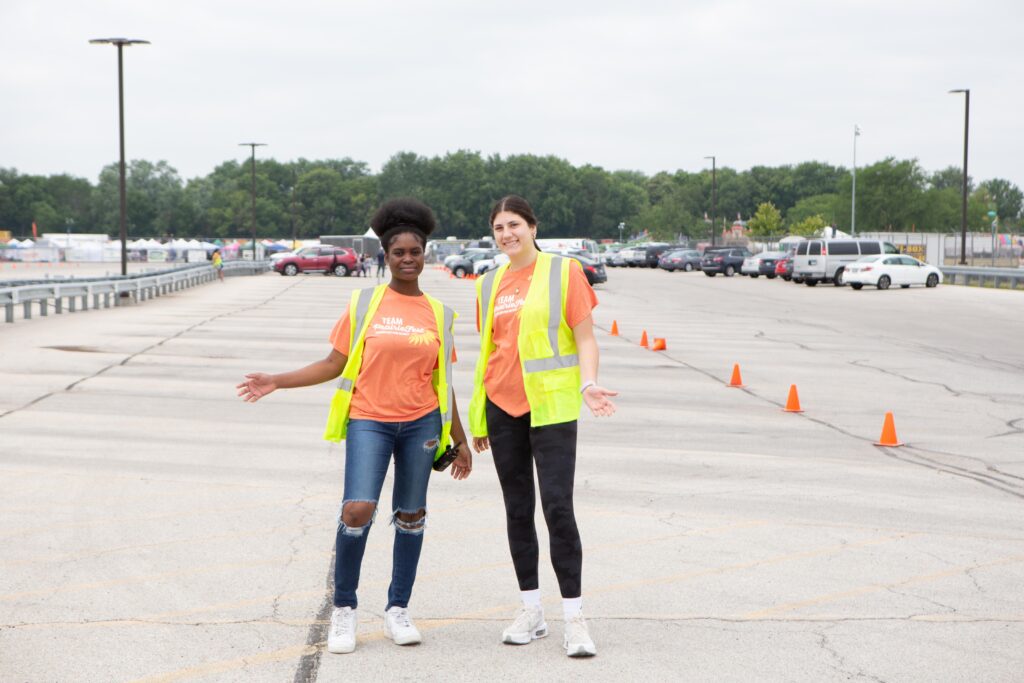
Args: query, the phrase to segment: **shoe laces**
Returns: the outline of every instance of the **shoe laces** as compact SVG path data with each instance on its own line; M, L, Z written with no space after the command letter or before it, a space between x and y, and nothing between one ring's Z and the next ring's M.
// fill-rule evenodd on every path
M351 620L352 610L336 612L335 618L332 619L331 627L333 635L338 636L343 636L348 634L352 625L352 618Z
M578 615L566 621L566 629L567 639L571 642L589 641L590 639L588 628L582 615Z
M395 624L404 628L411 628L412 624L408 612L407 608L393 608L390 612L392 620Z
M530 628L537 619L537 614L540 608L522 606L517 610L512 627L516 630L526 630Z

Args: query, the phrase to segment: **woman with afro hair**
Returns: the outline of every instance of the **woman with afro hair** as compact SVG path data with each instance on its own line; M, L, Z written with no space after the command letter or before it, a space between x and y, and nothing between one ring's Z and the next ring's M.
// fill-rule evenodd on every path
M427 237L437 226L432 210L417 199L403 198L383 203L371 220L371 228L379 236L392 277L389 283L354 291L348 307L329 334L332 348L327 357L300 369L278 374L250 373L237 387L242 398L252 403L277 389L310 386L338 378L324 439L346 443L344 492L336 534L335 587L327 651L344 654L355 650L357 592L361 563L390 460L395 463L391 521L395 528L392 575L385 612L385 633L398 645L418 644L422 638L409 616L408 608L422 546L426 517L426 494L431 470L453 459L450 475L461 481L472 471L472 459L450 385L455 311L420 290L418 278L423 269Z

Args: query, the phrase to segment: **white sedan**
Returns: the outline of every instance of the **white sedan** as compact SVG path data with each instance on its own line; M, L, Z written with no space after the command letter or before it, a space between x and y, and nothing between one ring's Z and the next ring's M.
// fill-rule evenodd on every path
M759 253L759 255L750 256L744 259L740 271L741 275L752 275L755 277L759 276L761 258Z
M939 269L910 256L885 254L881 255L865 257L847 266L843 272L842 283L848 284L855 290L859 290L866 284L875 286L881 290L888 289L892 285L898 285L905 288L915 285L923 285L930 288L942 283L942 274Z

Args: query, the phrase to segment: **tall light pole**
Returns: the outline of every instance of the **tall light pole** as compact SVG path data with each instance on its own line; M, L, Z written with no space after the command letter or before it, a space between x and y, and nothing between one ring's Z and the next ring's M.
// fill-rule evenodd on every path
M855 211L856 203L856 157L857 139L861 133L859 127L855 123L854 128L853 155L852 192L851 205L851 237L856 235Z
M717 201L716 168L716 156L706 156L703 158L712 160L712 209L711 232L711 247L715 246L715 228Z
M255 262L257 258L256 241L256 196L255 173L256 168L255 159L255 148L258 146L267 146L267 143L248 142L246 143L239 143L239 146L251 146L251 227L252 245L253 261Z
M290 211L292 240L292 248L294 248L297 241L297 229L295 217L295 187L297 184L297 172L293 170L293 181L290 194Z
M125 167L124 116L123 59L123 47L138 44L150 44L149 41L136 39L115 38L90 39L89 44L111 44L117 46L118 62L119 125L120 153L119 178L120 210L119 224L120 228L121 254L121 276L127 275L126 224L126 192Z
M970 89L955 89L949 91L950 94L955 93L965 93L964 138L963 168L962 187L961 235L961 256L960 265L966 265L967 202L968 186L968 149L969 117Z

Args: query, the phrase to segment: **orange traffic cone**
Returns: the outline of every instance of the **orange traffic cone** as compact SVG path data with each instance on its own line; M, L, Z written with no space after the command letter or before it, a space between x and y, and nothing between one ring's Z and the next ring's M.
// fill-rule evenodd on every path
M666 342L664 338L654 338L652 350L655 351L662 351L666 350Z
M898 440L895 430L893 412L887 412L885 416L881 435L878 442L874 443L877 446L895 447L905 445Z
M617 326L617 322L613 320L613 321L610 333L611 336L619 336L619 331Z
M728 386L736 388L742 388L743 386L740 370L739 364L734 364L734 366L730 382Z
M640 342L640 346L647 348L649 347L647 334L646 330L643 330Z
M803 412L800 406L797 389L795 384L790 387L786 405L783 411L790 412Z

